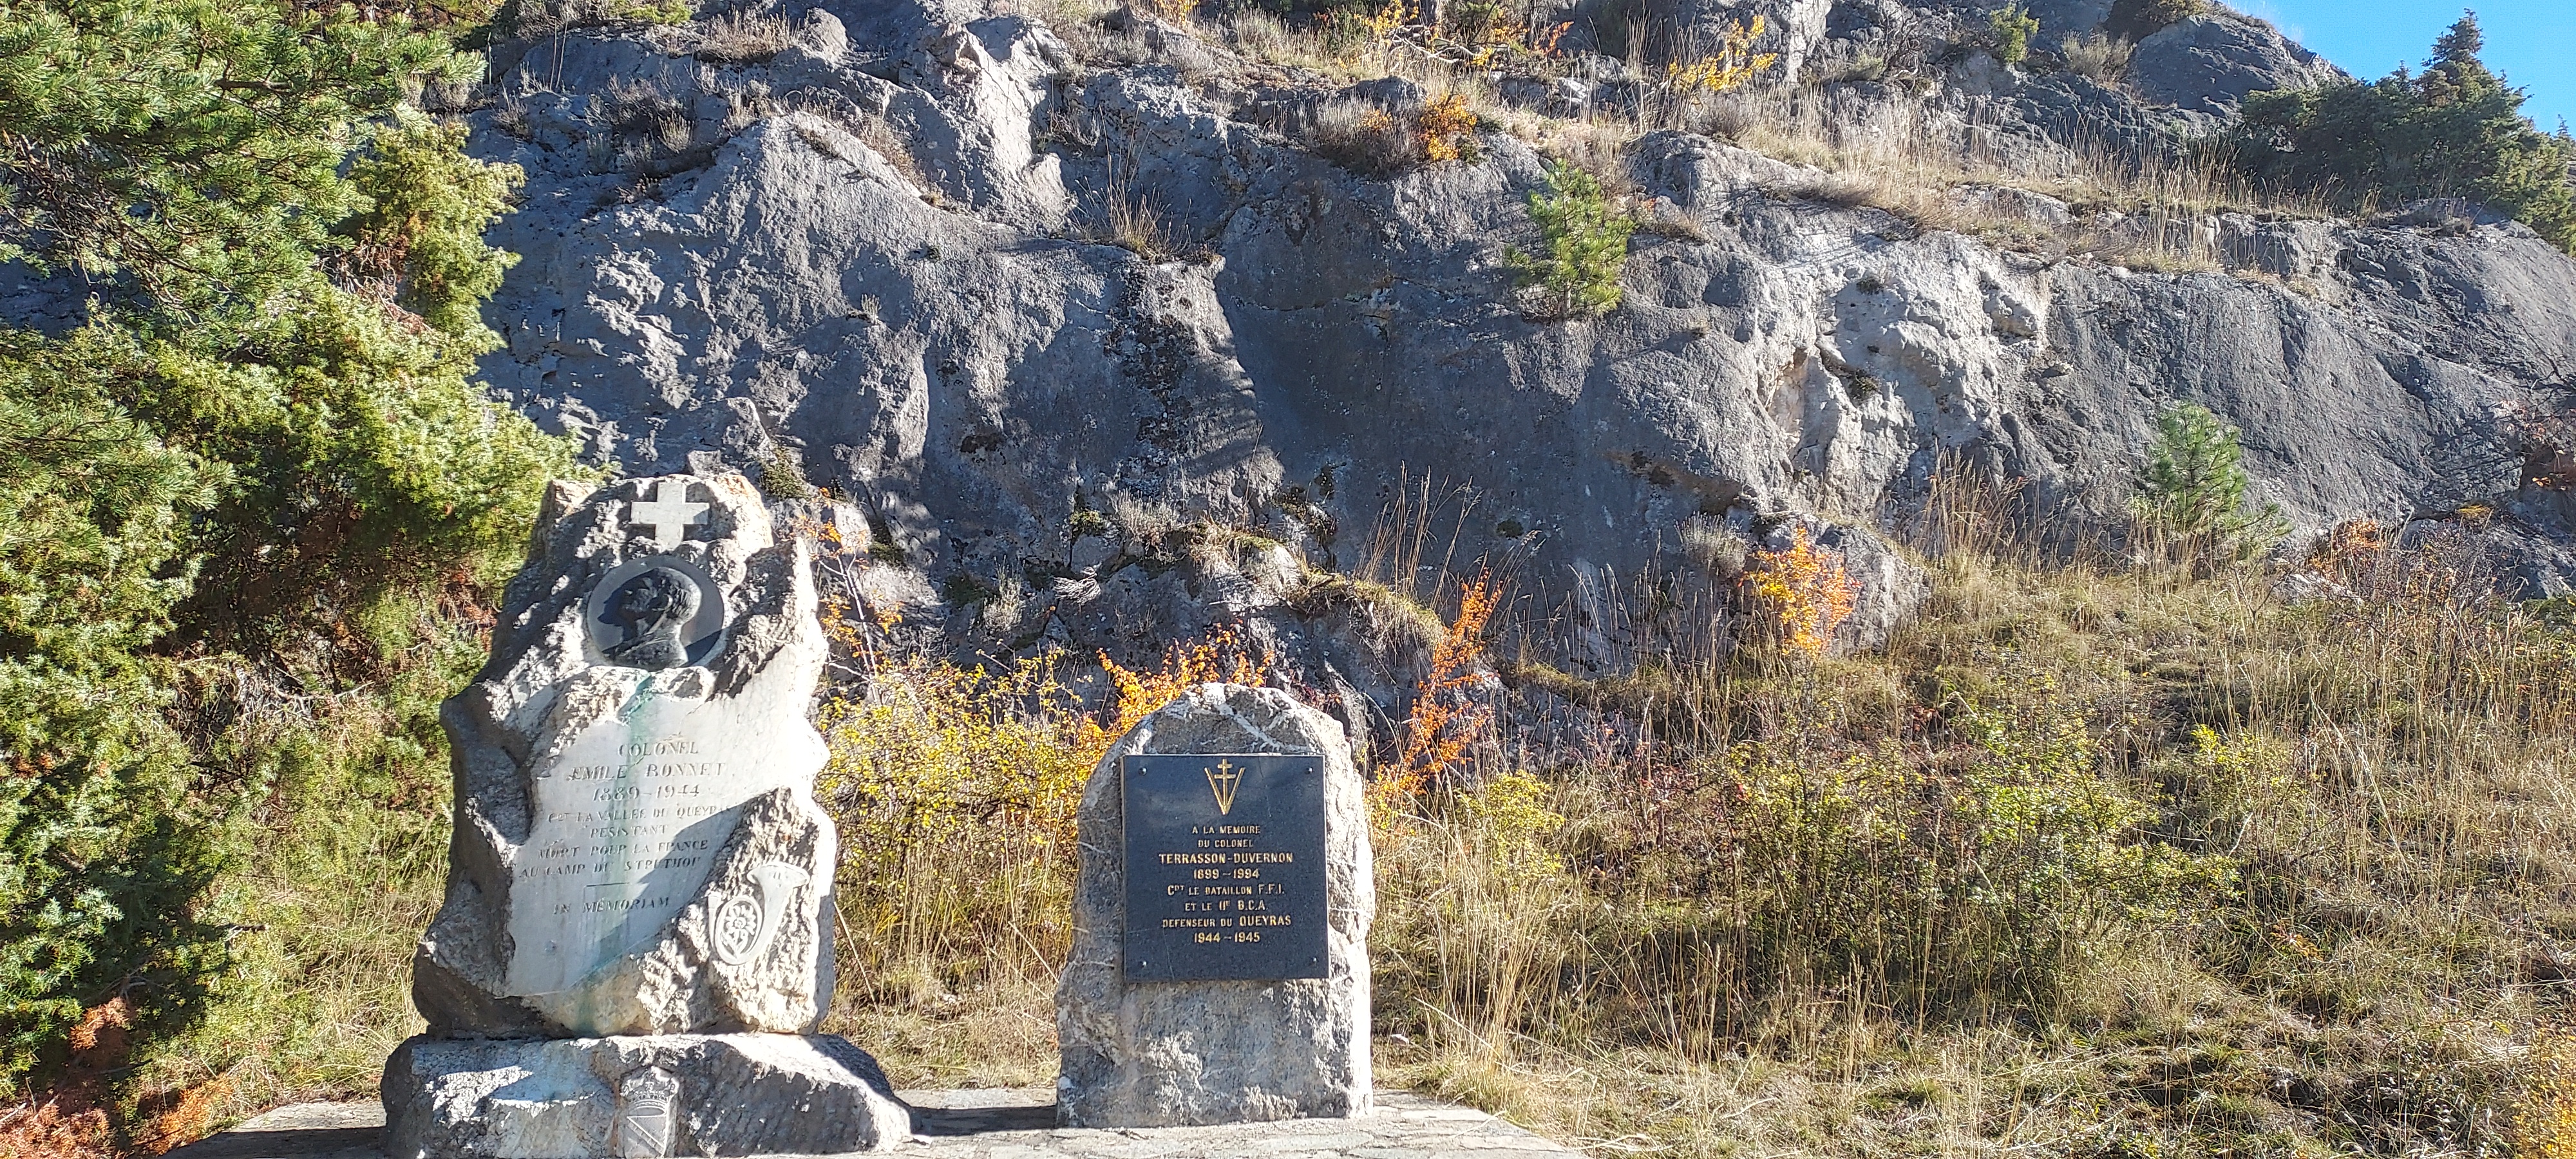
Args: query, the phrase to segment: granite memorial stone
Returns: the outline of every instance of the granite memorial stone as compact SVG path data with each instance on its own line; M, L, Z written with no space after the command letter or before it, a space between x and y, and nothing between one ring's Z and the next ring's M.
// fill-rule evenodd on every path
M1203 685L1137 724L1095 769L1080 805L1074 945L1057 993L1059 1119L1082 1127L1157 1127L1367 1114L1370 1104L1368 926L1375 908L1362 788L1341 724L1280 690Z
M810 795L826 749L807 717L826 652L804 543L777 534L758 491L737 475L628 480L589 495L559 483L540 518L538 555L507 588L489 664L441 713L455 753L455 821L447 895L414 956L414 1001L430 1028L390 1059L383 1086L394 1156L723 1155L865 1150L907 1137L910 1118L861 1051L813 1031L832 992L835 828ZM825 1105L835 1108L832 1124L780 1125Z

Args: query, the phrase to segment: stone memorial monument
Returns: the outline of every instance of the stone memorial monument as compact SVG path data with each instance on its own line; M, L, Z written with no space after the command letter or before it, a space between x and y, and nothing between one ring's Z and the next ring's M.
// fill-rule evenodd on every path
M1073 1127L1150 1127L1365 1115L1371 1108L1367 930L1376 910L1363 791L1341 723L1277 690L1210 683L1150 715L1119 741L1093 772L1080 805L1073 947L1057 993L1059 1120Z
M589 494L558 483L538 521L536 556L507 588L487 667L441 713L454 750L454 830L447 892L414 957L413 998L429 1029L392 1054L383 1081L389 1156L412 1159L835 1153L881 1149L910 1137L910 1117L868 1055L815 1029L833 990L835 828L810 795L827 752L807 716L826 655L805 544L777 534L757 489L737 475L626 479Z

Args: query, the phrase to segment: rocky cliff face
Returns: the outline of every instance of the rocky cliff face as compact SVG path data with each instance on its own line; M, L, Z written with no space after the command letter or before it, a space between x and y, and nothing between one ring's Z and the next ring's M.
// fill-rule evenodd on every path
M1283 605L1304 561L1352 567L1389 497L1427 476L1452 499L1434 531L1452 561L1505 559L1558 617L1572 660L1612 663L1601 637L1623 579L1671 565L1688 542L1811 516L1874 558L1954 461L2026 481L2033 510L2108 519L2163 406L2196 400L2239 425L2260 486L2310 534L2347 518L2440 519L2475 501L2502 512L2491 536L2537 593L2571 582L2555 494L2528 485L2516 415L2552 402L2576 353L2576 265L2522 227L2455 207L2367 224L2227 214L2132 219L2002 187L1958 195L2056 240L2012 245L1854 203L1827 176L1679 129L1638 135L1612 162L1656 220L1626 262L1626 304L1597 321L1535 321L1518 308L1504 252L1535 241L1525 197L1542 182L1543 156L1508 132L1482 132L1477 159L1365 177L1316 156L1297 128L1335 82L1240 56L1221 36L1139 19L994 15L970 0L789 0L745 49L742 14L669 29L572 28L494 51L494 100L472 114L484 153L528 168L529 198L495 240L525 257L488 313L509 339L486 370L511 401L638 473L791 462L849 496L881 538L878 585L996 647L1120 645ZM1765 11L1806 86L1779 107L1858 129L1899 106L2007 160L2173 140L2216 127L2246 92L2328 76L2325 65L2260 24L2220 13L2146 33L2116 85L2053 66L2003 67L1975 45L1983 9L1885 0L1688 0L1676 20ZM1597 116L1640 86L1606 56L1589 82L1494 86L1531 109ZM2191 241L2216 269L2127 269L2085 242L2125 230ZM2101 0L2038 3L2043 50L2121 16ZM1284 543L1175 554L1165 533L1198 518ZM1158 213L1170 253L1148 256L1104 241L1121 206ZM1344 95L1401 107L1419 91L1378 80Z

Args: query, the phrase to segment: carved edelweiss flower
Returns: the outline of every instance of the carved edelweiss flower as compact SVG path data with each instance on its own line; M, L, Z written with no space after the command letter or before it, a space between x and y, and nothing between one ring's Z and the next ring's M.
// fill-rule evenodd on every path
M762 926L761 905L748 895L736 894L725 899L711 914L709 921L713 951L718 960L727 964L736 964L749 958L757 948Z

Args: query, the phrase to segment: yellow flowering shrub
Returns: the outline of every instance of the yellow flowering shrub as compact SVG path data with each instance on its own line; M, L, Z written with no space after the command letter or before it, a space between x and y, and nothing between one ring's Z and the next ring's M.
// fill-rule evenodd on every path
M2521 1071L2523 1092L2515 1113L2516 1155L2526 1159L2576 1159L2576 1040L2558 1032L2541 1035L2531 1047Z
M1452 93L1430 101L1417 117L1416 134L1424 158L1428 161L1473 161L1477 155L1474 135L1479 119L1463 94Z
M1520 886L1561 876L1567 866L1548 841L1568 820L1548 806L1551 790L1547 784L1526 771L1516 770L1490 778L1457 801L1473 824L1466 828L1478 850L1509 885Z

